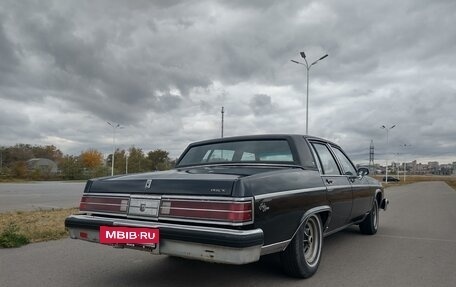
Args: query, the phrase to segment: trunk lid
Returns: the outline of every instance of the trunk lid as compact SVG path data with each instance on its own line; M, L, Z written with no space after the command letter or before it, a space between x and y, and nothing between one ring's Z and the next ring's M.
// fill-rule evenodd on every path
M231 195L234 183L241 176L230 174L210 174L193 173L186 170L170 170L172 171L145 173L121 176L102 178L87 181L86 192L95 193L117 193L140 194L163 195L171 194L176 195L194 195L227 196Z
M193 195L216 196L231 196L236 181L243 177L263 172L268 172L279 168L276 167L235 166L213 166L211 167L197 167L181 169L175 169L167 171L126 175L93 179L88 181L85 189L85 193L111 193L134 194L167 195Z

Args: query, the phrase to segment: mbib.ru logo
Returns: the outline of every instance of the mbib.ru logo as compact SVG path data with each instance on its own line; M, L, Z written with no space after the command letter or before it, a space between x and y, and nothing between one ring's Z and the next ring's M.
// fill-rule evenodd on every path
M111 244L155 244L159 243L159 229L140 228L120 227L101 226L99 235L100 243Z

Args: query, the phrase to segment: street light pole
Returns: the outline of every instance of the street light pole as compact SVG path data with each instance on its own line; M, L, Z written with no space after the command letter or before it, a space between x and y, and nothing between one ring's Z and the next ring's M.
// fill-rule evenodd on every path
M107 122L113 129L113 148L112 159L111 176L115 175L114 174L114 170L115 152L115 132L117 128L123 128L119 125L121 124L113 124L109 122Z
M389 130L393 129L396 125L394 125L388 128L384 125L382 125L381 128L386 130L386 137L387 141L386 150L386 173L385 182L388 183L388 154L389 136Z
M404 183L406 180L406 163L404 160ZM399 145L403 148L408 148L412 145L408 144L410 145L404 144Z
M224 106L222 106L221 109L221 138L225 137L224 136Z
M306 72L307 77L306 100L306 135L308 135L308 125L309 119L308 121L309 113L309 78L310 68L314 65L321 60L326 59L324 58L328 57L328 54L326 54L315 61L309 65L307 61L306 56L304 52L300 52L300 56L304 59L305 63L305 64L298 61L292 60L290 61L296 64L304 65L306 68L307 74Z
M126 151L125 154L126 163L125 168L125 174L128 174L128 151Z

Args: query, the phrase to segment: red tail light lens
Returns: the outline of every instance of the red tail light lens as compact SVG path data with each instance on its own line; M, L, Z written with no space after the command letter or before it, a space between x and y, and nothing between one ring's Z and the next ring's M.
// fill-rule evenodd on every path
M160 212L160 216L163 217L198 220L223 222L236 224L241 223L248 223L253 220L252 205L252 200L244 201L220 201L171 199L163 199L161 205Z
M92 196L83 196L80 202L80 206L79 207L80 211L102 212L113 213L126 213L128 205L129 199L122 197L114 197Z

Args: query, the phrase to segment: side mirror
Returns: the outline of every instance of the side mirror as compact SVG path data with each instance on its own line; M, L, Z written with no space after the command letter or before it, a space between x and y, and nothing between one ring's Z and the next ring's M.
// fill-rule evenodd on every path
M367 168L362 167L358 169L358 175L361 179L362 178L365 176L369 174L369 169Z

